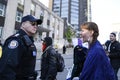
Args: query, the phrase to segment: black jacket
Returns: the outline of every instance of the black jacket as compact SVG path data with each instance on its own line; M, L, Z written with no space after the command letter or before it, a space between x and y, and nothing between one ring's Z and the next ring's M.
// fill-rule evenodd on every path
M0 77L3 76L9 77L8 78L9 80L11 80L9 79L13 80L17 77L18 78L31 77L31 75L34 75L35 69L36 57L37 53L36 48L34 44L33 38L28 36L23 30L19 30L17 33L9 37L5 42L3 46L3 54L1 59L0 60ZM1 78L0 80L2 80ZM7 80L6 78L5 80ZM22 80L24 80L23 78ZM12 76L12 79L11 78Z
M41 60L41 77L39 77L43 80L54 80L56 78L57 72L57 63L56 65L57 61L55 55L56 57L56 53L55 50L52 46L48 46L44 52L43 52Z
M108 47L111 42L110 52L109 55L110 61L113 67L115 68L116 67L120 67L120 43L118 41L114 41L112 44L111 41L108 41L105 43L106 47L106 52L108 49Z
M86 58L87 52L87 48L77 45L76 47L75 45L74 51L74 55L73 59L74 67L73 67L71 79L74 77L79 77L80 74L82 70L84 62Z

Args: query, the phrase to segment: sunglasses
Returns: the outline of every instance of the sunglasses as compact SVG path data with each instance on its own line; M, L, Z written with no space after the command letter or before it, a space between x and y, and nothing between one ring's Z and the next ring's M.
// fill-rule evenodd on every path
M37 22L30 22L31 25L34 26L36 25L37 27Z

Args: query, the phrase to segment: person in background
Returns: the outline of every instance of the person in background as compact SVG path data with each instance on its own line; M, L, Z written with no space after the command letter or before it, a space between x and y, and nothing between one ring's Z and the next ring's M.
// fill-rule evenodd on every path
M42 23L42 20L34 18L32 15L25 15L27 16L23 16L22 18L20 30L16 33L12 35L6 39L4 44L3 47L3 52L2 56L0 60L0 80L36 80L37 73L36 73L35 69L36 59L37 51L35 46L34 43L33 37L37 30L38 26L38 25Z
M80 74L82 70L83 66L87 53L87 48L83 47L82 42L82 41L79 37L78 41L78 45L76 45L74 49L73 62L74 66L73 67L71 76L71 80L75 77L79 77Z
M97 24L93 22L86 22L82 24L80 28L81 28L81 37L83 38L83 42L88 42L89 44L89 49L87 54L86 59L84 63L82 71L80 77L79 75L79 80L115 80L115 74L113 69L111 65L107 55L106 55L105 51L102 46L100 42L97 39L97 38L99 35L99 30Z
M117 74L120 67L120 44L116 39L116 34L114 33L110 33L110 40L106 41L105 45L106 49L107 54L106 52L106 54L109 56L110 60L110 61L115 72L116 78L116 80L118 80Z
M56 80L57 70L57 64L56 53L55 49L54 49L52 44L53 44L52 38L50 37L46 37L41 41L43 41L42 45L42 49L43 53L41 57L41 75L40 79L43 80Z
M66 46L64 44L63 49L63 54L67 53L66 52Z

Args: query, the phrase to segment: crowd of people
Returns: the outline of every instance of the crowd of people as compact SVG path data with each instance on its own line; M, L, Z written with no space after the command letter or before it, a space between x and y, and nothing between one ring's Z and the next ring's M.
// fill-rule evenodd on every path
M105 48L104 48L97 38L98 38L99 34L99 29L97 24L93 22L84 22L80 27L81 32L80 37L78 40L78 44L74 47L73 53L74 51L73 58L73 63L74 65L72 71L70 80L73 80L74 77L79 77L79 80L118 80L117 74L120 66L120 44L116 39L116 34L114 33L110 33L110 40L106 41L105 46ZM0 53L0 80L36 80L37 74L37 72L35 70L36 61L37 51L36 46L35 46L33 37L37 30L38 25L42 24L42 21L43 20L34 18L32 15L27 15L22 18L20 30L6 39L3 45L0 44L1 48L2 46ZM40 79L43 80L58 80L56 79L57 73L57 68L58 68L56 55L57 53L54 47L53 46L53 42L52 37L44 37L46 38L42 39L42 51L43 53L41 57L41 70ZM63 49L63 54L66 54L66 47L64 44ZM83 45L86 41L88 43L88 47L84 47Z

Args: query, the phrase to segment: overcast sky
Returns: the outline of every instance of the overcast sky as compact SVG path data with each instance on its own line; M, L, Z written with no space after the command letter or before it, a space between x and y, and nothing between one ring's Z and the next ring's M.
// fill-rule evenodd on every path
M39 1L48 7L49 1L50 0L39 0Z
M106 41L106 39L109 39L109 34L113 31L112 28L112 24L115 23L120 23L120 7L119 3L120 5L120 0L92 0L92 21L96 22L98 24L100 32L99 38L101 42L102 43Z

